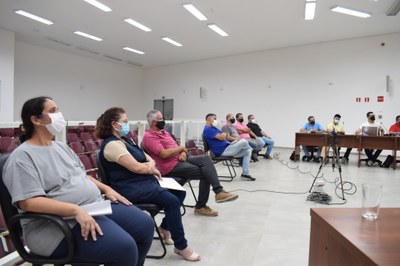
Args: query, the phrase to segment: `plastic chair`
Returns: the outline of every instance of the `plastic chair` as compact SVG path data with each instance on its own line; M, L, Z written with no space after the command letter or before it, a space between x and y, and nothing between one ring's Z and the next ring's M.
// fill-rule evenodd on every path
M67 137L68 143L77 142L81 141L80 140L77 134L75 133L67 133Z
M97 179L97 173L98 169L97 168L93 166L92 162L89 157L85 154L80 154L82 155L78 155L78 156L85 168L86 173Z
M0 136L3 137L9 137L13 138L14 136L14 128L0 128Z
M87 141L86 141L83 143L85 148L87 152L94 152L98 149L98 145L91 139Z
M96 262L90 263L73 260L75 243L73 233L65 220L58 216L46 214L25 212L19 214L17 209L12 204L12 200L8 190L3 181L3 167L9 156L9 154L4 154L0 156L0 203L4 218L7 224L11 240L15 248L23 260L32 264L35 266L38 265L48 264L61 265L69 264L76 265L98 265L102 262ZM19 221L24 219L43 219L48 220L48 222L56 225L65 236L68 246L68 252L65 257L55 258L51 258L38 255L28 251L25 249L23 240L22 231Z
M83 145L79 142L71 142L68 144L73 151L77 154L80 155L80 154L84 154L86 153Z
M82 142L86 142L90 140L94 141L94 140L91 133L87 132L83 132L80 134L80 138Z
M215 164L221 162L226 166L229 172L229 176L223 175L219 175L220 178L224 178L224 179L220 181L226 181L230 182L235 178L237 174L235 169L234 166L234 161L235 157L233 156L218 156L214 155L203 135L202 136L204 147L204 149L205 153L209 155Z
M162 209L161 207L155 204L147 203L142 203L138 204L133 204L140 209L149 213L153 220L157 236L155 239L159 240L163 250L161 255L148 255L145 257L150 258L160 259L163 258L166 254L166 248L164 242L162 238L156 222L155 217ZM98 170L98 175L103 183L109 185L108 175L103 166L101 163L99 156L100 151L98 150L97 149L95 153Z

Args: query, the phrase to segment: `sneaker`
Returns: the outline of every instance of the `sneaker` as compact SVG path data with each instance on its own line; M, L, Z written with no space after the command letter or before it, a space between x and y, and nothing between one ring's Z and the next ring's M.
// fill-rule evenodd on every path
M321 162L320 158L318 157L317 157L313 159L314 162L319 163Z
M201 208L195 208L194 210L194 214L199 215L207 216L211 216L213 217L218 216L218 212L216 211L215 211L208 206L207 205Z
M270 160L274 159L270 156L268 155L267 155L265 155L264 158Z
M215 199L216 203L220 203L224 202L233 201L237 199L238 197L238 195L230 192L221 191L221 192L215 195Z
M255 181L257 179L253 177L248 174L241 174L241 177L248 179L251 181Z
M311 161L314 157L312 156L308 156L306 160L307 160L307 162Z

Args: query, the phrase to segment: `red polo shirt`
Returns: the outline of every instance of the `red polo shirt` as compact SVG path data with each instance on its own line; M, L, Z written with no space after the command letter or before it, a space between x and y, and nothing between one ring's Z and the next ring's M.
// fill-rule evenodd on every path
M396 123L394 124L390 127L389 132L400 132L400 125Z

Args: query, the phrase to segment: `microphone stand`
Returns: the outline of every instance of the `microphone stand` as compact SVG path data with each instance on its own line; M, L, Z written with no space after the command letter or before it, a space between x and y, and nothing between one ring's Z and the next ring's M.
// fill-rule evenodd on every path
M333 153L332 164L332 170L334 170L336 166L336 164L339 172L339 177L342 194L342 200L345 200L344 193L343 181L342 176L342 170L340 160L340 158L337 146L337 133L335 128L333 125L333 130L330 135L332 137L327 148L327 153L325 154L329 154L329 150L332 148ZM311 193L313 187L322 169L326 164L328 158L324 158L321 163L318 172L315 177L313 181L309 190L309 193Z

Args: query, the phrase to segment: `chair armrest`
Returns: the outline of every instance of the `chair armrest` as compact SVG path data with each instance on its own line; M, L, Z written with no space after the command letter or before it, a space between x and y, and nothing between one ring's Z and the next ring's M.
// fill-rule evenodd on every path
M65 264L69 262L73 258L75 244L74 243L74 236L71 229L65 220L58 216L46 214L36 213L20 213L10 218L8 222L8 227L11 239L15 247L19 254L24 260L29 262L33 264ZM65 257L57 258L51 258L37 255L33 253L29 253L25 248L24 244L21 238L20 225L20 220L27 219L33 219L31 218L40 219L44 219L54 224L62 231L66 238L68 247L68 252Z

